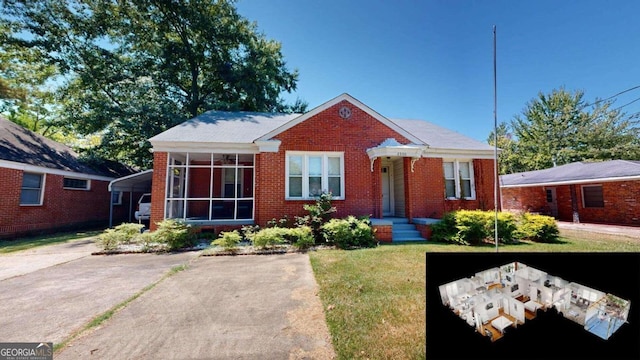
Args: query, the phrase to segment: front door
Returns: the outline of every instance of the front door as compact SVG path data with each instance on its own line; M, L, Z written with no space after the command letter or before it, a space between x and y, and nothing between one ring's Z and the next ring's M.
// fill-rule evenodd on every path
M556 188L546 188L546 196L547 204L550 210L551 214L554 218L558 218L558 210L556 192Z
M394 207L392 201L392 185L391 166L382 166L381 168L382 188L383 216L392 216Z

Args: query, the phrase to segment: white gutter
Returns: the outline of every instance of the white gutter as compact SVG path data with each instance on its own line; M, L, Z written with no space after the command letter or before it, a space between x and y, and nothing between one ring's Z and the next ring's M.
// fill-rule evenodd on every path
M640 175L632 175L634 176L613 177L605 178L583 179L561 181L551 182L545 182L526 184L501 185L502 188L514 188L527 187L550 186L568 185L575 184L585 184L607 182L612 182L629 181L640 180Z
M18 170L22 170L27 172L42 173L48 174L65 176L80 179L94 180L101 181L110 181L114 179L114 177L108 177L97 175L88 174L65 170L55 169L39 166L32 165L23 163L15 162L4 160L0 160L0 167Z

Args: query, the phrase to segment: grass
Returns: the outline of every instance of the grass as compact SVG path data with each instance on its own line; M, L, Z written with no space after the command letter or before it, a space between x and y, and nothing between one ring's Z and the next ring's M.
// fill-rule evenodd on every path
M320 289L320 293L333 343L339 359L419 359L425 357L425 331L426 275L425 252L493 252L496 248L490 244L474 247L440 243L418 244L386 245L375 248L348 251L336 250L323 250L310 253L311 263ZM555 243L545 244L524 241L518 244L499 246L499 252L640 252L640 240L625 236L607 235L571 230L561 230L561 239Z
M8 253L25 250L41 246L57 244L79 239L93 237L98 235L103 231L84 231L82 232L72 232L60 234L38 236L18 239L16 240L4 240L0 241L0 254Z
M186 263L181 265L175 266L168 271L164 276L155 282L145 287L141 290L127 299L111 308L103 313L98 315L92 319L83 327L79 330L72 333L60 343L54 344L54 352L58 352L65 348L70 342L85 332L101 325L119 311L124 308L130 303L138 298L143 294L157 286L161 282L167 278L187 269Z

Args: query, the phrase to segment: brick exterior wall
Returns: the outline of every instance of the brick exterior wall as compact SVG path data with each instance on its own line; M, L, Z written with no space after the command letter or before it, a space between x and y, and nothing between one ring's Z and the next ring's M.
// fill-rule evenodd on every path
M503 210L518 212L532 212L544 214L550 214L550 209L547 204L544 187L523 187L521 188L505 188L501 189Z
M286 200L285 187L286 175L285 171L286 151L344 152L345 200L334 200L333 204L337 209L336 217L369 215L375 218L382 217L381 159L375 159L373 171L365 149L375 147L388 138L394 138L399 142L407 145L410 141L354 105L343 101L274 137L282 142L277 153L258 153L255 158L255 223L262 226L272 219L286 215L290 217L306 215L302 205L315 202L311 200ZM442 217L444 212L459 209L493 209L493 160L474 160L476 200L460 201L444 200L444 179L442 158L422 158L415 162L412 173L410 157L397 160L402 162L404 171L405 215L410 219L416 217ZM155 229L155 223L163 218L167 153L155 152L154 159L153 190L151 216L151 230ZM337 112L343 106L351 107L352 113L350 119L342 119ZM377 237L382 241L392 238L390 230L379 227Z
M108 190L108 181L91 180L90 191L63 189L63 175L46 174L43 202L42 206L20 206L20 199L23 171L14 169L0 168L0 181L3 185L3 190L0 208L0 238L10 238L65 229L73 229L91 226L108 227L110 194ZM128 197L123 194L123 205L114 207L114 220L125 220L128 215Z
M151 199L150 222L149 227L152 232L157 229L156 223L162 221L164 218L164 211L165 203L164 205L166 190L166 184L168 153L166 152L154 152L154 162L152 182L152 195Z
M374 236L379 242L383 242L388 243L392 242L392 226L390 225L373 225L372 228L373 228L375 232Z
M344 152L345 188L345 200L334 200L337 210L336 217L351 215L370 215L374 217L381 217L381 209L380 158L375 161L373 173L370 167L370 161L366 153L366 149L377 146L387 138L394 138L402 143L410 143L407 139L381 123L360 109L346 102L341 102L314 116L275 137L282 142L278 153L261 153L256 156L256 208L255 221L261 226L274 217L278 218L283 215L304 215L303 204L314 201L285 200L285 171L286 151L333 151ZM346 120L338 116L338 109L346 105L352 109L352 116Z
M447 212L458 210L494 210L494 188L495 174L492 159L473 159L475 186L476 196L475 200L444 200L444 211ZM444 190L444 180L442 180L442 184L440 188L441 194ZM443 171L441 168L439 177L443 179ZM498 193L498 207L500 207L500 198ZM442 216L436 216L437 219Z
M640 180L634 181L611 182L575 185L573 186L580 222L627 225L640 226ZM505 210L538 212L550 215L550 210L546 200L545 187L526 187L524 188L502 188L503 204ZM572 186L568 185L553 186L556 190L558 213L558 219L562 221L573 221L573 210L571 196ZM584 208L582 196L582 186L602 185L604 208Z

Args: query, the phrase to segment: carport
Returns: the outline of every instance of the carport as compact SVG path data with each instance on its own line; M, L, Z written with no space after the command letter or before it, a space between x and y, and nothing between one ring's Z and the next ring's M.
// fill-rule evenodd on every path
M110 201L109 223L109 227L113 227L113 213L114 195L126 192L129 192L129 211L128 218L130 223L132 220L133 198L133 193L151 193L153 170L149 169L141 172L112 180L109 184L108 189L111 194L112 201Z

